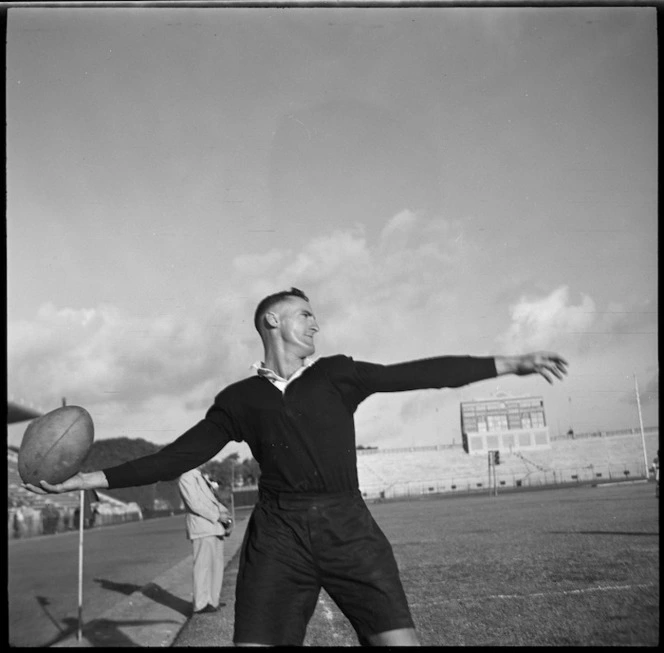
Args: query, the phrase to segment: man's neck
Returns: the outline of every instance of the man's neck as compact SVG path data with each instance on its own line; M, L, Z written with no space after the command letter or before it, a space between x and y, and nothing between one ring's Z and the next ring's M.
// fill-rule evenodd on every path
M278 352L269 352L265 351L264 365L284 379L289 379L292 374L302 367L305 363L305 359L295 356L290 356L284 353Z

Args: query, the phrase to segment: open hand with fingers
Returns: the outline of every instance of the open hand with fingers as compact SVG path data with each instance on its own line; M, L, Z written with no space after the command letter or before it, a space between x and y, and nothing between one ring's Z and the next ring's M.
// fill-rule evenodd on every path
M85 473L79 472L62 482L53 484L41 480L39 485L27 483L23 484L24 488L36 494L58 494L80 490L95 489L104 489L108 487L108 482L102 471Z
M37 494L57 494L84 489L84 485L82 477L80 473L79 473L60 483L52 484L42 480L39 485L39 486L28 483L24 484L25 488Z
M548 383L553 384L554 377L562 381L567 372L567 368L568 364L567 360L557 353L541 351L517 356L499 356L495 357L497 374L504 374L511 373L519 375L539 374L546 379Z

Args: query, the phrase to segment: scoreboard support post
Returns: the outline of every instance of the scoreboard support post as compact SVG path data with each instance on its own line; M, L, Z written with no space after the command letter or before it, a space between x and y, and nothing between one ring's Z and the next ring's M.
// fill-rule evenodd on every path
M498 451L492 450L488 450L488 464L489 486L489 496L497 496L498 492L497 491L498 488L497 481L496 465L498 464Z

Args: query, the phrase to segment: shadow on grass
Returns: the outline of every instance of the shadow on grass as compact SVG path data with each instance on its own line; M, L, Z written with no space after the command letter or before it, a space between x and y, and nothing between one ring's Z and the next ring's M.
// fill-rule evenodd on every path
M97 618L81 625L81 636L91 647L141 647L121 631L121 627L142 627L161 624L178 624L173 620L152 620L148 619L124 620L114 620L102 618ZM94 579L104 588L127 596L138 592L155 602L174 610L187 617L192 616L192 607L191 603L176 596L165 590L155 583L149 583L143 586L129 583L118 583L104 579ZM51 615L49 609L50 602L47 597L37 596L37 601L44 612L59 630L59 634L50 642L43 646L48 647L54 646L78 634L79 628L78 618L65 618L60 622Z
M93 647L142 647L129 637L121 631L121 627L142 626L160 624L177 623L170 620L129 620L115 621L101 618L95 619L83 625L81 629L82 637ZM67 618L63 620L65 627L61 634L53 641L44 646L48 647L53 646L74 635L78 632L78 620L73 618Z
M155 583L151 582L143 586L139 586L131 583L118 583L109 580L95 578L95 582L99 583L103 589L108 589L128 596L138 591L146 597L179 613L186 617L192 616L192 605L190 601L180 598L165 590Z
M134 592L140 590L141 586L130 583L119 583L110 580L95 578L94 581L100 585L102 589L105 589L117 592L128 596Z

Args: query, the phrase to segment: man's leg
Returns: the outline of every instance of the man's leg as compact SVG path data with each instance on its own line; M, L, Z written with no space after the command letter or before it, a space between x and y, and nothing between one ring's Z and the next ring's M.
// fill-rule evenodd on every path
M306 627L316 607L320 586L312 555L305 543L308 538L306 516L299 511L286 511L273 504L261 500L254 509L248 523L241 551L235 590L235 612L233 642L237 646L275 645L280 646L301 646L306 633Z
M367 637L371 646L419 646L420 644L414 628L404 628L402 629L397 629L371 635Z
M210 536L192 539L193 551L193 607L194 611L199 611L206 607L211 602L210 589L210 571L211 547Z
M220 606L220 597L223 584L224 568L224 543L223 538L216 536L213 539L213 551L212 558L210 562L210 572L209 576L210 590L210 604L215 608Z
M336 537L325 542L326 546L318 556L323 571L322 582L324 588L350 622L357 634L361 645L394 646L406 646L419 645L414 625L391 545L360 497L338 508L336 506L325 511L324 517L329 519L329 525L325 532L334 533Z

